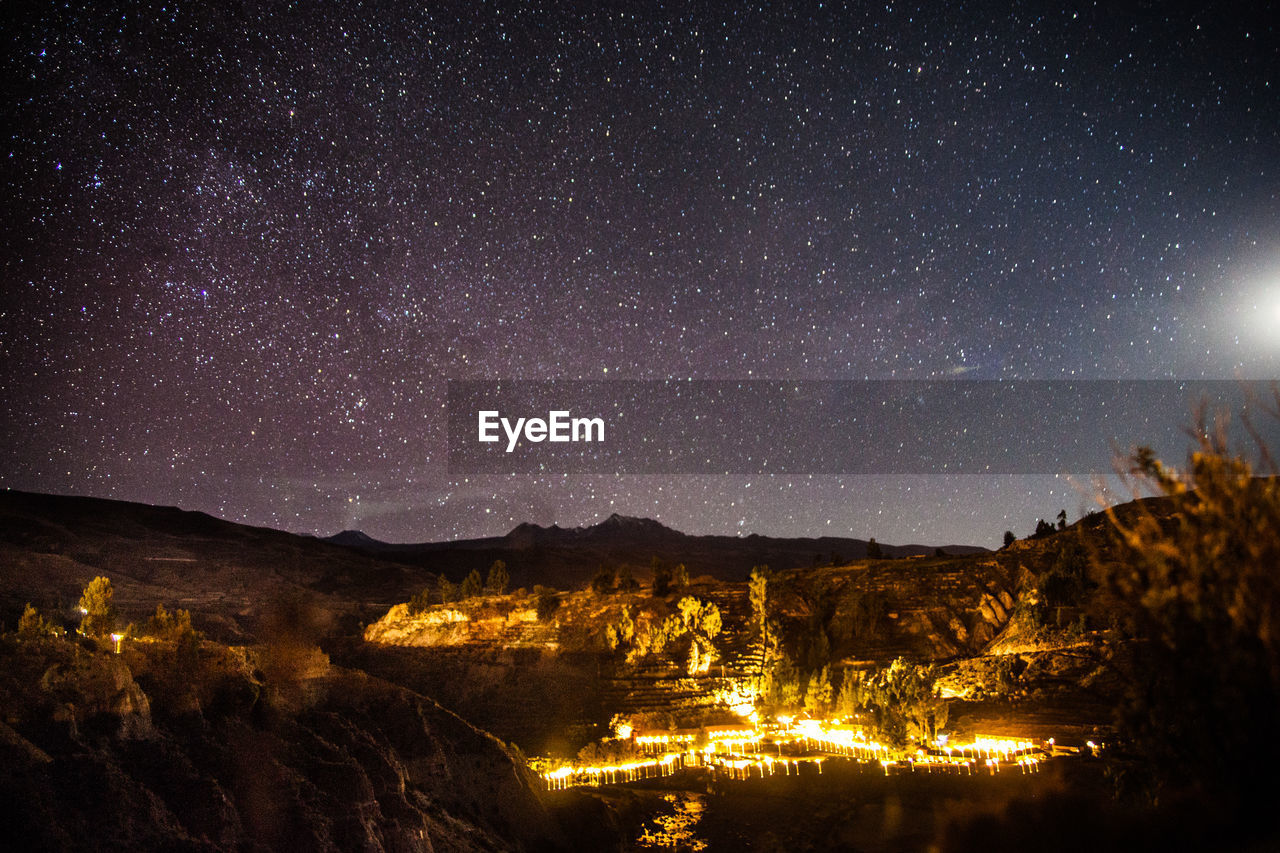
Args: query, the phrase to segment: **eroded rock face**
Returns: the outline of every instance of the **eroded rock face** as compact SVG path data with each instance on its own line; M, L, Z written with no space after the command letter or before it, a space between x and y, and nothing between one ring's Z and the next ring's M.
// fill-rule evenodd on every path
M13 646L15 663L0 679L0 706L6 721L0 737L0 817L10 849L373 850L551 850L565 847L555 823L535 791L530 773L503 744L420 695L360 673L331 667L322 677L307 679L306 704L282 709L246 688L236 701L207 698L194 713L191 704L158 708L143 730L134 721L150 711L147 697L122 658L78 650L34 651ZM216 669L216 691L225 692L238 660L246 667L237 676L252 680L252 656L224 654L213 667L206 661L199 679ZM63 708L69 719L53 720L45 708Z
M395 605L381 618L366 628L363 637L366 642L388 645L433 647L475 644L507 648L545 648L558 646L555 624L545 624L538 619L536 609L525 601L516 601L514 597L467 603L456 607L436 606L412 615L404 603Z

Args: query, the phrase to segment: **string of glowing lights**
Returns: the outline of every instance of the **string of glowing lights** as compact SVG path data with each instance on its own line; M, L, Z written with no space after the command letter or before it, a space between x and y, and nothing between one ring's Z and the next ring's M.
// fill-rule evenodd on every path
M785 718L781 728L766 732L757 727L712 728L699 731L626 733L642 757L618 764L587 764L565 763L539 772L549 791L580 785L599 786L664 777L694 766L709 768L715 778L739 780L797 774L803 765L812 765L820 775L823 762L831 759L881 765L886 775L898 772L944 772L971 775L977 773L996 774L1008 767L1024 774L1038 772L1044 757L1053 747L1052 739L1044 744L1026 739L979 737L963 743L952 743L942 735L932 745L897 748L869 739L861 728L836 721ZM548 767L547 759L533 761L534 769Z

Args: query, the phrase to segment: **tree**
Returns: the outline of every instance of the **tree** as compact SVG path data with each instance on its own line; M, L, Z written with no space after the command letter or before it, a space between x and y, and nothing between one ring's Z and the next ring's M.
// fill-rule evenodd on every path
M701 613L698 627L701 633L709 639L714 639L721 632L723 625L721 612L713 602L707 602L704 606Z
M601 566L597 572L592 578L589 585L591 590L595 595L600 596L606 595L614 589L616 579L615 572L609 568Z
M923 666L912 664L899 657L887 668L876 673L855 688L860 705L873 713L880 737L893 745L902 746L911 738L924 743L932 741L948 719L948 703L936 693L937 670L933 665Z
M478 569L473 569L463 581L461 589L461 598L465 600L480 596L484 590L484 583Z
M815 716L824 716L831 711L834 701L834 695L829 666L823 666L820 670L815 670L809 680L804 701L805 710Z
M843 675L840 689L835 701L835 714L841 717L848 717L854 715L859 709L863 707L862 684L860 673L846 669Z
M1057 524L1057 529L1061 531L1065 530L1067 526L1067 515L1065 509L1061 509L1056 518Z
M411 615L417 615L423 612L430 606L431 600L431 595L430 588L426 587L413 596L408 603L408 613Z
M510 577L505 562L500 559L494 561L489 570L485 586L490 591L495 594L500 595L504 594L510 582Z
M1271 774L1255 774L1251 768L1274 766L1280 759L1280 744L1273 732L1280 714L1280 480L1276 477L1254 478L1251 464L1228 450L1225 419L1209 428L1201 411L1192 432L1198 446L1184 472L1165 466L1150 448L1140 448L1131 459L1134 487L1164 495L1164 502L1135 504L1127 514L1106 510L1124 556L1121 560L1099 564L1107 589L1123 608L1122 628L1134 640L1121 646L1112 663L1127 685L1116 723L1129 748L1144 758L1150 773L1143 787L1153 796L1172 786L1192 785L1239 808L1243 816L1267 815L1280 786ZM1276 469L1265 446L1258 441L1264 464L1272 475Z
M194 631L189 610L179 609L172 612L167 611L162 604L157 604L156 610L144 626L143 630L146 635L161 639L174 641L185 633Z
M654 557L653 572L652 593L654 597L665 597L672 591L672 573L670 568L665 565L658 562L658 558Z
M769 668L765 670L761 680L760 694L766 705L775 710L797 710L803 702L806 684L798 667L784 654L780 654L772 662Z
M877 542L873 536L868 542L866 552L867 559L883 559L883 551L881 546Z
M618 629L621 640L627 643L631 643L635 637L636 625L630 607L623 607Z
M561 604L560 598L555 590L541 585L535 585L534 592L536 599L536 616L539 622L547 622Z
M702 602L694 596L685 596L677 603L677 608L681 615L686 630L695 630L699 625L701 620Z
M1013 544L1016 540L1015 534L1011 531L1006 530L1003 536L1003 547L1007 548Z
M680 563L674 568L672 576L672 585L678 589L682 589L688 586L690 582L689 574L684 564Z
M693 676L706 673L715 659L716 652L713 646L703 638L695 636L691 640L687 668L688 675Z
M773 576L767 564L753 567L749 579L749 600L751 605L753 621L759 630L761 649L759 660L759 671L763 678L769 645L768 621L769 617L769 586Z
M79 630L87 636L98 637L108 635L114 630L116 621L116 612L114 604L114 591L111 581L103 576L96 576L85 588L78 605L83 616Z
M17 630L20 637L24 639L42 639L58 635L63 632L56 624L48 620L31 604L27 603L19 621Z
M175 643L174 658L175 673L182 675L189 675L195 671L198 666L201 634L194 629L189 610L177 609L171 613L164 608L163 604L158 604L155 612L145 625L144 630L147 635Z
M635 639L636 625L631 612L631 608L623 606L620 619L617 625L611 624L606 625L606 642L611 650L616 650L621 646L630 646Z
M1076 607L1081 604L1086 590L1087 556L1083 547L1079 542L1072 541L1060 549L1049 569L1037 578L1037 587L1045 605L1050 608Z
M438 577L437 584L438 594L440 599L443 604L447 604L455 602L458 598L458 587L445 576L442 574Z
M799 655L808 669L813 670L826 665L831 660L831 644L825 629L822 625L811 626L800 644Z
M709 666L716 658L718 654L713 641L722 631L722 616L715 602L703 601L693 596L685 596L676 604L680 615L678 621L673 615L664 624L664 635L668 635L673 640L684 634L691 635L688 671L690 675L706 672Z
M635 591L639 586L638 582L634 579L631 569L629 565L624 564L619 569L617 575L617 589L621 592L629 593Z

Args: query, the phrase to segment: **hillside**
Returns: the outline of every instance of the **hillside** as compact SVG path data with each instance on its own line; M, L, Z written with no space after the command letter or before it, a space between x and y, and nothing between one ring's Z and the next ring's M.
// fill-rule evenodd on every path
M184 663L164 640L130 640L117 655L86 641L18 639L11 635L0 638L5 667L0 672L0 790L6 838L12 849L166 850L552 850L567 846L560 827L540 799L525 765L499 742L423 697L361 673L330 666L323 654L304 654L305 667L284 667L281 647L234 648L207 641Z
M514 586L546 585L568 590L585 584L602 565L636 567L638 577L647 574L653 558L687 565L689 572L741 581L753 565L767 563L779 568L835 562L865 553L866 542L846 539L782 539L767 537L689 536L650 520L615 516L595 526L571 530L522 524L503 537L404 546L381 543L353 530L325 540L233 523L198 512L105 499L0 491L0 621L13 625L26 601L72 618L70 611L86 583L100 573L113 578L119 607L131 618L145 616L158 602L191 610L202 630L231 641L252 637L272 601L291 596L306 596L331 614L335 633L358 633L360 623L379 618L394 602L406 600L441 574L458 581L473 569L483 572L498 558L507 562ZM889 555L933 553L933 546L883 546Z
M889 819L903 795L912 801L918 831L872 826L849 817L850 791L798 775L808 744L785 746L784 721L891 731L873 692L891 670L926 684L927 704L899 693L890 707L926 714L954 738L1033 742L1043 759L1076 758L1034 782L1034 789L1103 797L1103 769L1124 768L1127 756L1101 761L1097 743L1112 744L1125 689L1107 660L1136 648L1107 575L1126 561L1111 520L1177 529L1188 521L1173 498L1136 501L994 552L843 559L857 540L691 537L650 520L613 517L593 527L570 530L523 525L494 539L400 547L348 532L331 542L223 522L203 514L108 501L6 493L0 496L0 587L9 628L20 602L36 602L53 624L0 636L0 797L12 840L29 849L353 849L517 850L610 849L685 809L707 807L705 834L732 848L743 825L760 838L779 820L799 820L808 805L776 796L799 785L850 838L911 838L912 850L952 825L954 808L1003 807L1024 789L1012 781L912 780L915 757L890 766L833 765L825 779L855 781L872 814ZM531 769L638 747L611 734L624 729L693 738L751 727L785 768L781 788L761 773L748 790L727 790L715 767L699 764L691 775L608 791L550 790ZM136 623L119 641L55 635L58 624L74 628L79 589L99 573L110 576L118 591L119 621ZM459 593L432 570L454 577L505 559L516 583L556 576L557 585ZM173 639L144 620L157 604L188 609L204 640ZM757 753L714 758L742 777L766 760ZM916 718L910 749L935 743ZM741 576L764 562L773 567L748 583Z
M400 545L379 542L358 531L345 531L327 540L365 553L445 575L457 582L473 569L483 571L499 558L507 564L514 586L532 587L535 583L569 589L585 584L602 567L629 567L637 577L647 575L655 558L664 564L684 564L691 576L707 575L725 581L744 581L753 566L766 565L780 569L842 564L867 557L868 540L838 537L782 538L754 534L741 537L718 535L688 535L650 519L613 515L593 526L570 528L522 523L503 536L447 542ZM895 545L879 543L884 556L894 558L933 555L939 545ZM988 553L985 548L945 544L941 549L951 555Z
M272 602L292 596L305 596L323 604L337 624L345 619L355 623L401 599L430 578L424 571L304 536L223 521L203 513L112 500L0 491L0 620L13 626L25 602L32 602L52 613L69 613L86 583L98 574L110 576L116 588L117 604L128 618L142 617L159 603L191 610L201 629L228 640L242 640L254 632Z
M343 646L336 654L347 663L433 695L444 704L531 752L564 751L607 733L609 721L618 716L646 719L664 728L735 718L729 706L742 700L761 673L759 635L745 583L718 580L704 575L660 595L645 583L632 590L582 590L555 594L550 609L533 594L487 595L465 601L434 605L416 614L399 605L367 628L363 642ZM1084 542L1101 554L1108 548L1103 516L1095 516L1052 536L1019 542L997 553L856 561L775 571L770 586L771 633L802 679L829 662L836 673L874 669L900 657L943 664L956 691L976 700L956 712L982 715L986 730L1044 730L1049 734L1096 733L1111 717L1104 699L1079 694L1072 680L1092 673L1098 662L1080 653L1081 634L1065 639L1030 630L1015 615L1035 577L1047 570L1068 542ZM720 626L715 636L697 640L687 632L655 649L647 639L680 614L687 598L715 608ZM1037 701L993 706L981 702L1002 656L1020 655L1031 671L1019 689L1029 697L1039 689ZM1079 617L1075 612L1060 615L1066 623Z

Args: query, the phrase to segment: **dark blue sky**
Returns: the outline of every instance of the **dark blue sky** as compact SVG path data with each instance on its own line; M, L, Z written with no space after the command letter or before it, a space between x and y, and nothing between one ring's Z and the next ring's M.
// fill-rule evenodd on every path
M499 533L522 521L587 524L612 512L651 516L690 532L745 532L995 544L1006 527L1022 535L1063 507L1073 517L1089 501L1062 478L1040 477L485 477L451 478L446 468L443 405L447 379L830 379L1277 378L1280 364L1280 52L1266 9L1228 14L1167 4L874 4L603 6L581 11L534 3L434 3L418 12L374 4L26 5L5 24L1 354L6 407L0 485L182 505L240 521L324 534L349 526L397 541Z

